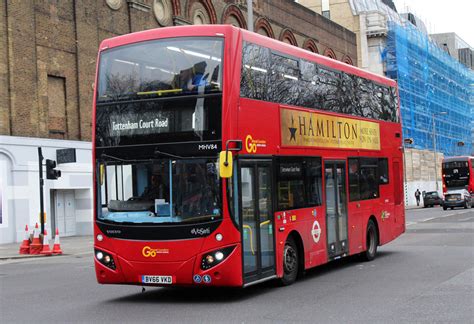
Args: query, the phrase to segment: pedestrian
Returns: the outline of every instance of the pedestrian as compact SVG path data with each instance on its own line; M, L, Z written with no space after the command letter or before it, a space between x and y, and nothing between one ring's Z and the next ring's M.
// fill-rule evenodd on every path
M421 194L418 188L415 192L415 196L417 205L418 207L420 203L420 198Z

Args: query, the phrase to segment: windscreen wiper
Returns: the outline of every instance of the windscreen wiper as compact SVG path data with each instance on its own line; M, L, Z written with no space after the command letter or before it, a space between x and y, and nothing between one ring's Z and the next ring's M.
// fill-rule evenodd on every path
M178 159L184 159L189 157L185 157L177 155L176 155L169 153L158 150L155 150L154 153L155 155L160 154L170 157Z
M215 158L215 156L184 156L176 155L171 153L165 152L158 150L156 150L154 151L155 155L162 154L162 155L177 159L190 159L188 160L196 159Z
M103 153L105 154L101 154L101 158L107 158L112 159L119 162L134 163L147 162L151 162L154 160L152 159L129 159L124 159L110 155Z
M207 214L209 215L196 216L188 218L183 219L182 218L181 223L187 223L196 221L215 220L221 218L221 215Z

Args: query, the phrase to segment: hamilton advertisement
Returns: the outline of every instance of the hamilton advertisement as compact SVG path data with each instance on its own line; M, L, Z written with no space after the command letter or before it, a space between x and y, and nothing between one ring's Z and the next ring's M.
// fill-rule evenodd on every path
M348 118L333 116L317 113L292 110L281 108L281 139L282 145L287 146L322 147L380 150L380 129L378 123Z

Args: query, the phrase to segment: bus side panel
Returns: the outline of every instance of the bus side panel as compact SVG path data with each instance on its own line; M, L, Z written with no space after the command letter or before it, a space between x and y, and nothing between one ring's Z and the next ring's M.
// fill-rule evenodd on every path
M326 226L324 208L320 206L318 207L306 208L302 209L282 211L275 213L275 229L276 251L276 261L277 277L283 277L283 256L285 243L291 232L299 235L301 239L304 251L304 268L307 269L328 262L327 253L327 245Z
M384 184L379 186L380 193L379 204L378 214L376 217L379 224L379 231L384 234L379 240L379 244L384 244L394 239L394 230L393 230L396 225L396 219L394 209L394 203L393 188L391 184Z
M306 255L305 262L305 269L328 263L327 244L326 215L325 206L314 207L309 209L310 212L308 221L301 229L305 234L306 240L304 241L305 255Z
M389 223L382 220L382 208L383 204L380 198L364 200L359 201L360 205L360 209L362 217L362 229L361 227L363 242L363 249L365 252L366 246L366 232L369 220L372 217L374 217L378 228L379 236L379 244L381 245L391 240L392 233L391 232L391 226Z
M351 255L356 254L362 252L364 249L364 239L366 226L366 222L363 218L363 214L358 206L360 205L358 201L352 202L348 201L348 231L349 253Z
M403 167L402 156L393 159L391 168L392 172L391 176L393 188L394 208L394 217L393 238L396 238L405 232L405 215L404 196L403 173L404 175Z

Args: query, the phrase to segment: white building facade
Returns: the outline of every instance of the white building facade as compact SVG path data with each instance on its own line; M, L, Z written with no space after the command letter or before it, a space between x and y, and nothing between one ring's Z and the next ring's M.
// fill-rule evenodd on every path
M25 225L33 227L37 222L40 226L40 198L38 150L41 146L44 159L56 160L56 150L70 148L76 151L76 162L70 163L58 164L56 168L61 171L61 177L56 180L47 180L43 160L44 196L44 210L46 214L46 228L51 234L58 228L61 236L84 235L91 235L93 231L93 219L92 162L92 146L90 142L60 140L6 136L0 136L0 244L23 241Z

